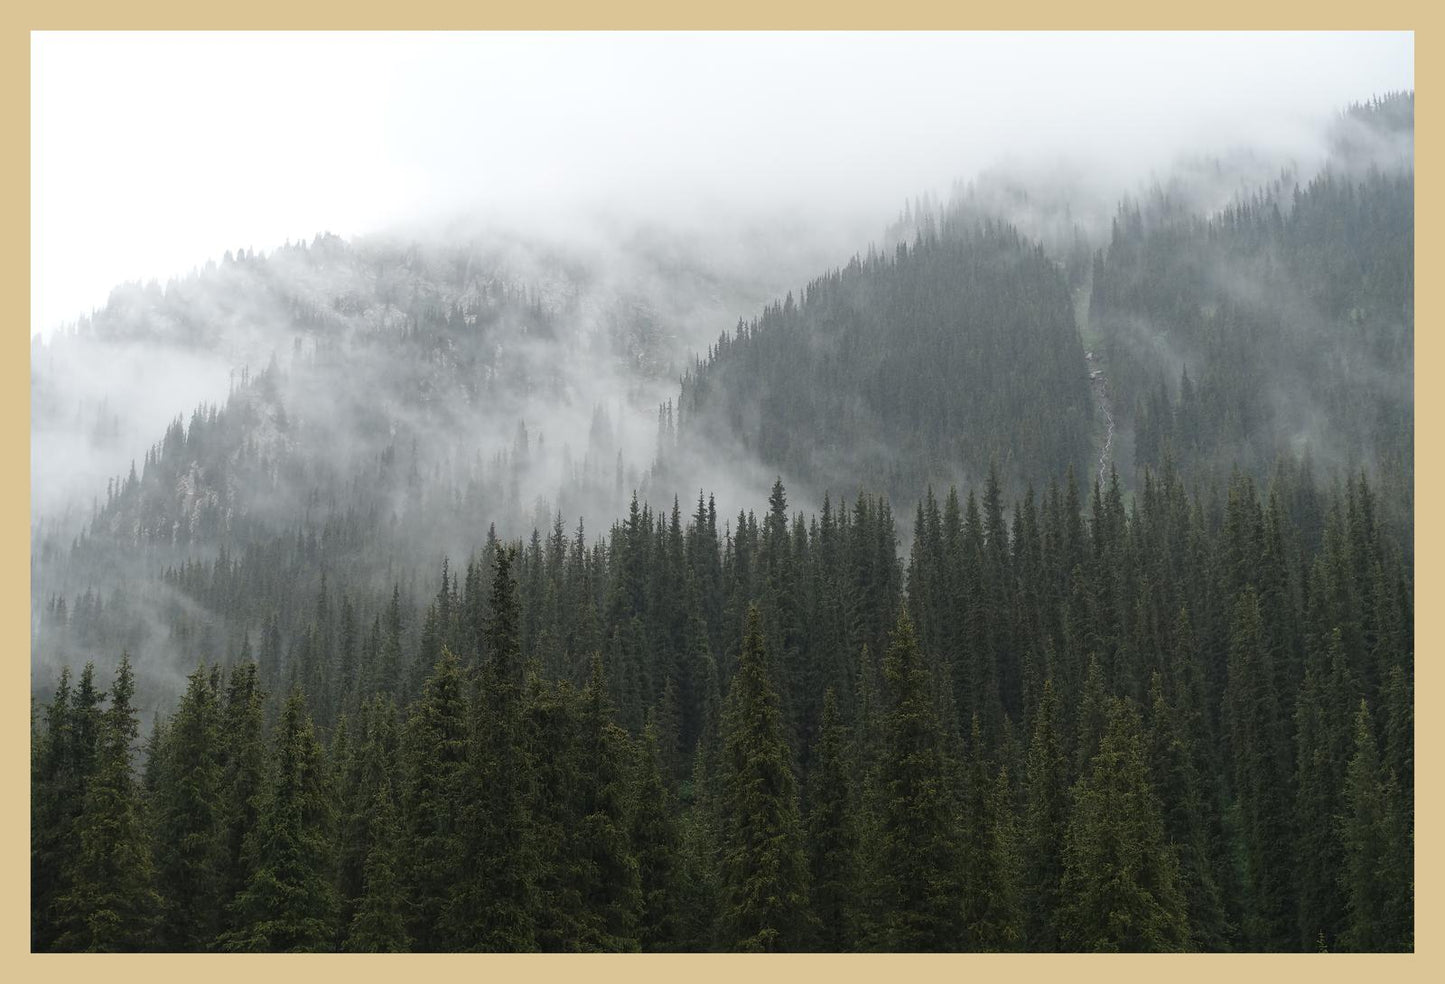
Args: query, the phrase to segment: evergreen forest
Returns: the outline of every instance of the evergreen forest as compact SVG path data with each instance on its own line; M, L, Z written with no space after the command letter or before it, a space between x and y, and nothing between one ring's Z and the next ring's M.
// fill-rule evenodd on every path
M1413 93L1396 93L1340 112L1328 163L1315 175L1282 170L1211 208L1184 178L1117 201L1102 228L982 184L909 204L881 241L794 287L707 270L655 243L634 243L625 285L574 257L486 245L320 237L266 254L243 251L167 285L118 287L107 306L32 351L32 411L67 423L95 459L126 443L113 407L74 404L65 367L142 351L203 362L221 352L252 355L225 389L129 448L136 460L71 503L32 514L31 950L162 952L1414 951L1414 161L1379 161L1381 143L1413 133ZM717 309L767 290L736 327L718 332ZM690 350L686 324L716 340Z

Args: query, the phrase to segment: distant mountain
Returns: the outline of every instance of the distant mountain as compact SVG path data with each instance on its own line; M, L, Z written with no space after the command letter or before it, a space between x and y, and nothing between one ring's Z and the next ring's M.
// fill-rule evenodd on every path
M1069 288L1061 270L1035 245L1004 225L988 224L922 234L885 257L875 254L810 283L797 301L790 295L718 342L682 382L680 442L707 453L756 458L814 491L852 492L859 486L906 498L925 486L978 481L994 462L1014 485L1088 461L1094 414Z
M867 491L892 497L905 518L924 489L981 484L993 469L1007 502L1072 468L1084 493L1113 466L1126 493L1167 464L1200 483L1222 483L1238 468L1260 481L1301 466L1322 479L1363 470L1375 477L1381 509L1409 528L1413 425L1413 166L1396 153L1412 141L1413 98L1397 95L1340 114L1330 167L1302 187L1289 174L1213 212L1222 173L1192 170L1140 200L1119 205L1107 243L1090 240L1097 209L995 177L960 189L947 205L923 198L870 250L771 304L753 301L810 256L806 249L759 244L774 268L746 263L747 243L686 242L654 231L569 245L491 234L447 246L323 236L264 255L243 251L173 283L118 287L106 307L32 350L32 401L36 448L35 603L131 592L131 637L158 643L163 572L259 544L309 541L379 599L449 556L464 556L491 525L504 537L581 521L599 531L623 516L633 492L659 509L708 489L735 503L757 502L780 475L800 505ZM760 313L701 344L723 319L750 308ZM1037 241L1004 220L1020 210ZM71 642L52 635L36 642L40 653ZM105 392L129 377L141 381L128 392Z
M1166 457L1193 474L1226 475L1233 467L1266 476L1280 454L1306 454L1326 473L1366 470L1382 476L1390 506L1407 515L1413 472L1414 242L1414 171L1409 157L1383 157L1381 147L1402 147L1412 134L1413 98L1398 96L1348 111L1340 120L1338 153L1312 181L1278 180L1213 215L1193 213L1165 193L1120 207L1108 245L1095 256L1089 328L1100 337L1113 397L1128 433L1121 459L1126 471L1160 465Z

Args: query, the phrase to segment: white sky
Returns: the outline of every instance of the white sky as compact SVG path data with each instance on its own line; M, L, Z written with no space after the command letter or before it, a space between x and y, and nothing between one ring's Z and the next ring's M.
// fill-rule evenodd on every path
M1395 34L273 34L33 33L32 37L32 335L101 305L118 281L177 275L239 246L264 250L326 230L349 236L472 207L552 219L602 201L651 219L758 216L778 207L876 216L879 229L909 196L947 188L1000 158L1061 154L1139 176L1183 152L1246 143L1303 153L1317 122L1346 103L1415 84L1413 34Z

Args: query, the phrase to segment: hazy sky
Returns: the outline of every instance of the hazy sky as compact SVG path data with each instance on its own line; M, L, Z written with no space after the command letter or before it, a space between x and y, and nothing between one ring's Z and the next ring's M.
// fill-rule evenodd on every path
M327 229L346 236L471 209L553 220L602 203L645 218L680 222L757 216L780 207L886 222L906 197L947 187L1004 157L1063 155L1122 174L1143 176L1181 152L1243 143L1308 155L1320 120L1350 101L1414 85L1412 34L349 34L37 33L32 36L32 334L100 305L117 281L178 275L236 246L265 250Z

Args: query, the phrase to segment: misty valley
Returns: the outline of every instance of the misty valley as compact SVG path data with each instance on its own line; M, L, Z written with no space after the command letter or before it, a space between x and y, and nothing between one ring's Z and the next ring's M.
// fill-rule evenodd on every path
M691 234L645 223L515 231L481 222L235 250L182 278L116 286L105 305L31 344L31 943L33 951L1375 951L1414 950L1414 92L1398 92L1338 109L1317 166L1218 150L1117 194L1004 166L914 200L845 247L808 237L805 220Z

